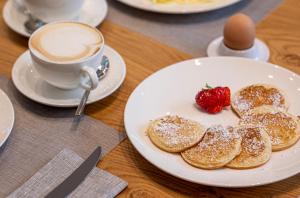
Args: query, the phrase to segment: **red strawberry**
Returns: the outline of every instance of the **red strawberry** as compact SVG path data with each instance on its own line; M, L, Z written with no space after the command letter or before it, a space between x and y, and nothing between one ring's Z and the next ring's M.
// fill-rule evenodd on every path
M202 91L198 92L195 98L197 105L209 113L217 113L221 111L222 111L223 107L229 106L230 104L230 89L227 87L219 87L213 88L206 85L207 89L202 89Z
M230 89L227 87L217 87L211 90L215 90L216 93L219 94L220 98L223 102L223 106L230 106L231 101L230 98Z

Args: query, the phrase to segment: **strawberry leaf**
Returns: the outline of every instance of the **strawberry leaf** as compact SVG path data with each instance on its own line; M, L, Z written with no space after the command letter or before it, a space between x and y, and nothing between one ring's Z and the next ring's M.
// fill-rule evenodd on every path
M214 87L212 87L206 83L206 86L204 86L208 89L212 89Z

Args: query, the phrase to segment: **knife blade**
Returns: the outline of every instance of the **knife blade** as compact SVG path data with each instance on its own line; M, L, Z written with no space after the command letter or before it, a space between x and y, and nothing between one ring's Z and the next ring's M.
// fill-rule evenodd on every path
M73 190L77 188L90 172L97 164L100 159L101 151L101 147L97 147L93 152L77 169L60 184L55 188L48 194L44 197L47 198L63 198L70 194Z

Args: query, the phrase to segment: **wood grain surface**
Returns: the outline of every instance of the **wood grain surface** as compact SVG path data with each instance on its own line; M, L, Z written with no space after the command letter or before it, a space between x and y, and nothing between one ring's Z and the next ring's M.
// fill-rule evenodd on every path
M134 148L127 138L117 146L114 150L104 157L98 165L102 168L126 180L129 184L128 188L118 196L123 197L208 197L295 197L300 195L300 175L295 176L280 182L260 187L231 189L211 187L195 184L178 179L163 172L146 161ZM124 133L123 113L126 102L130 94L139 83L145 78L154 72L164 67L176 62L191 58L189 55L144 36L131 31L106 21L101 25L100 29L103 33L107 43L118 51L123 57L127 65L127 76L122 86L113 94L107 98L101 101L88 106L87 110L87 114L110 125L119 131ZM300 0L285 0L279 8L275 10L267 17L257 25L257 36L266 42L271 50L271 57L270 62L283 66L300 74ZM27 49L27 39L14 33L6 26L1 17L0 26L0 74L10 76L12 66L17 57ZM0 1L1 11L5 1Z

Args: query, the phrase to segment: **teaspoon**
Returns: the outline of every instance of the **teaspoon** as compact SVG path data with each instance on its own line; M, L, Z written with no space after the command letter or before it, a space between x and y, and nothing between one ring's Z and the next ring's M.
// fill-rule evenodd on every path
M26 31L30 34L31 34L36 30L41 27L45 25L46 23L41 20L34 17L27 11L25 11L26 15L27 13L28 19L24 24Z
M97 69L96 73L99 81L103 78L104 78L108 70L110 65L109 60L106 56L103 56L100 66ZM85 107L91 90L90 89L86 89L82 97L79 105L78 106L76 111L75 116L81 116L82 113Z

